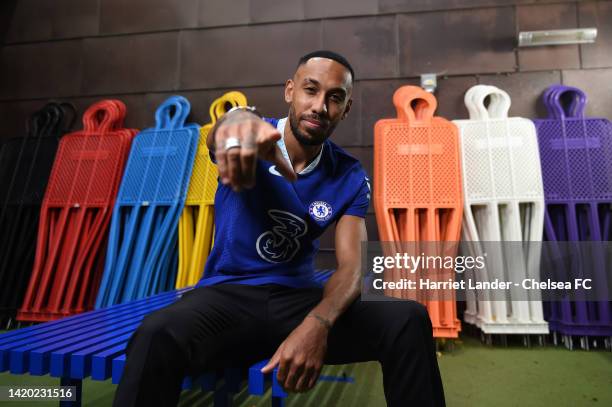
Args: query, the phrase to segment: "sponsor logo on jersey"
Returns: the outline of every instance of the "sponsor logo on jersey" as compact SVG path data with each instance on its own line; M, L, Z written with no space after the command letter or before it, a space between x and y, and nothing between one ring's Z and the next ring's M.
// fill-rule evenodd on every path
M308 228L305 221L301 218L289 212L273 209L268 211L268 215L274 223L272 229L261 234L256 241L256 248L260 257L271 263L282 263L290 261L296 255L300 248L300 243L299 238L307 233Z

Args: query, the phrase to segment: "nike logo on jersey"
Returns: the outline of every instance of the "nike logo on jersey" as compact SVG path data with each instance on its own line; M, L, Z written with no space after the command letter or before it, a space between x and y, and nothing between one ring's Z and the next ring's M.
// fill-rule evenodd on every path
M275 165L273 165L269 167L269 172L274 175L278 176L282 176L283 175L279 173L276 169Z

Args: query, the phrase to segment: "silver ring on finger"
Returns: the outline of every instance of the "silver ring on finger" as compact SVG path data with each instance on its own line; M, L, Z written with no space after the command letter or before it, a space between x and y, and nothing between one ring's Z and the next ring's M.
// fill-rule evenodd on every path
M230 137L226 139L225 144L225 151L227 151L233 148L239 148L241 147L241 143L239 138L235 137Z

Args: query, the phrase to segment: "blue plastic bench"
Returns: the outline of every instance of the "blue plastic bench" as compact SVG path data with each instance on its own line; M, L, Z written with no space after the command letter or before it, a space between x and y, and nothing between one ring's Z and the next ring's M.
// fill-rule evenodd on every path
M47 375L59 378L61 386L76 386L76 401L68 401L60 402L60 406L81 406L82 379L89 377L93 380L106 380L112 377L112 383L117 384L120 380L126 360L125 351L129 338L145 316L178 300L182 294L193 287L163 293L147 298L88 312L62 319L12 331L0 335L0 372L8 371L13 374ZM193 389L200 388L204 391L214 391L214 406L231 406L233 395L241 391L244 383L248 382L248 393L252 395L263 395L271 384L273 406L283 406L287 395L276 380L276 371L268 375L261 374L260 370L268 361L264 360L248 368L228 368L221 371L206 373L196 378L186 377L183 384L183 389ZM322 270L315 274L317 282L324 283L334 270Z

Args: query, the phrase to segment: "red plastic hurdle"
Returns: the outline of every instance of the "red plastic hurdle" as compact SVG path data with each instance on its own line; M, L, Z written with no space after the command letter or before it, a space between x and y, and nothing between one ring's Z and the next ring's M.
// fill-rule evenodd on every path
M374 152L374 204L380 237L390 254L405 252L417 255L425 251L427 255L452 256L456 254L460 233L463 205L461 186L461 172L458 134L456 126L447 120L433 115L438 104L434 96L418 87L404 85L395 92L393 99L398 118L378 120L375 127ZM456 338L460 329L460 323L457 317L454 291L443 292L437 291L434 298L425 291L389 290L384 294L395 297L415 299L427 306L434 330L434 336L441 338ZM435 281L445 281L454 277L454 270L441 269L418 270L413 274L393 270L385 276L385 280L397 282L404 278L417 281L433 276Z
M104 100L89 107L83 117L83 130L66 135L61 140L42 205L34 266L23 304L17 315L19 321L48 321L92 309L103 266L105 246L112 209L132 140L137 131L123 128L126 111L125 105L120 100Z

